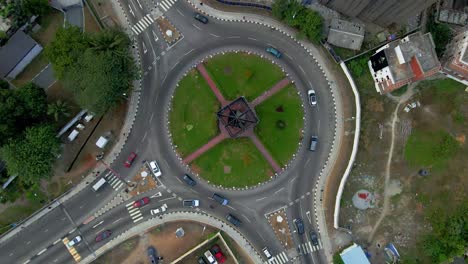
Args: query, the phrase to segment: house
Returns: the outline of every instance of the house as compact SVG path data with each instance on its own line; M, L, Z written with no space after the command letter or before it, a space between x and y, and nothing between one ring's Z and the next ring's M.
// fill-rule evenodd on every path
M442 69L442 73L453 79L462 83L465 85L468 85L468 28L465 28L462 32L458 33L447 47L446 51L442 60L443 67Z
M430 33L426 33L416 32L402 39L391 42L376 50L375 54L371 56L368 65L373 78L377 92L384 94L395 90L409 83L422 80L439 72L441 66L435 51L435 45Z
M22 72L27 65L43 50L42 46L40 45L29 36L19 29L8 41L3 47L0 47L0 78L9 79L14 79L18 74Z
M362 44L364 39L364 34L365 32L363 24L354 23L347 21L339 19L334 18L331 22L328 35L327 42L336 46L354 50L360 50Z
M370 263L363 250L359 245L355 244L353 244L353 245L345 249L340 255L341 258L345 264L370 264Z

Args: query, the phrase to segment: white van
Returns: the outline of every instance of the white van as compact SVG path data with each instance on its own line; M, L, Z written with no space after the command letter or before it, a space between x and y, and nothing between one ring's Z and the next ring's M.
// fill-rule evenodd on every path
M156 177L160 177L162 174L162 173L158 164L156 161L151 161L149 164L152 171Z
M94 187L92 187L94 191L98 191L106 182L107 181L103 178L102 178L96 182L93 186Z
M262 251L267 258L267 259L271 259L272 257L272 256L267 247L264 247L262 250Z

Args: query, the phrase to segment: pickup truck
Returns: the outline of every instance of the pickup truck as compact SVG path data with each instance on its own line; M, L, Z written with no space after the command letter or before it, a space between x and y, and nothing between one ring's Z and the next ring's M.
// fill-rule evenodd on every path
M183 202L183 206L186 207L198 207L200 202L199 201L199 200L194 199L192 200L184 200Z

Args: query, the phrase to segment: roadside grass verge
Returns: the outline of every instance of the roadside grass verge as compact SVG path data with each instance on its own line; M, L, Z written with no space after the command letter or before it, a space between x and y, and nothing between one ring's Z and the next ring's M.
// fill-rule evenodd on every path
M240 187L251 186L267 180L273 174L273 170L252 142L247 138L240 138L236 139L228 139L221 142L192 162L191 166L193 171L200 173L204 179L215 185L221 185L225 187Z
M291 158L298 148L298 144L301 139L302 135L301 131L304 125L303 118L303 110L301 104L301 100L298 95L296 89L293 85L289 85L256 107L255 110L260 120L259 124L254 128L257 135L276 161L280 163L280 166L284 166Z
M5 209L0 213L0 235L6 232L11 228L10 224L17 223L28 217L44 205L39 202L33 202L27 201L26 204L16 204Z
M250 55L246 53L226 53L228 54L218 55L205 62L205 66L208 71L222 93L227 100L233 100L240 96L245 96L249 102L256 98L286 76L279 67L268 60L255 55Z
M220 106L215 96L199 72L194 68L179 82L179 86L175 91L170 114L170 130L172 134L173 143L177 146L177 152L183 157L193 152L214 137L218 132L216 117L215 113L219 110Z

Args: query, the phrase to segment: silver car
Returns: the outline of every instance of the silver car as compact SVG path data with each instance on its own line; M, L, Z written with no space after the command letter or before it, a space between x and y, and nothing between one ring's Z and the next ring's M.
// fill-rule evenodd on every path
M317 97L315 92L312 88L311 90L308 90L308 99L311 106L313 107L317 105Z

